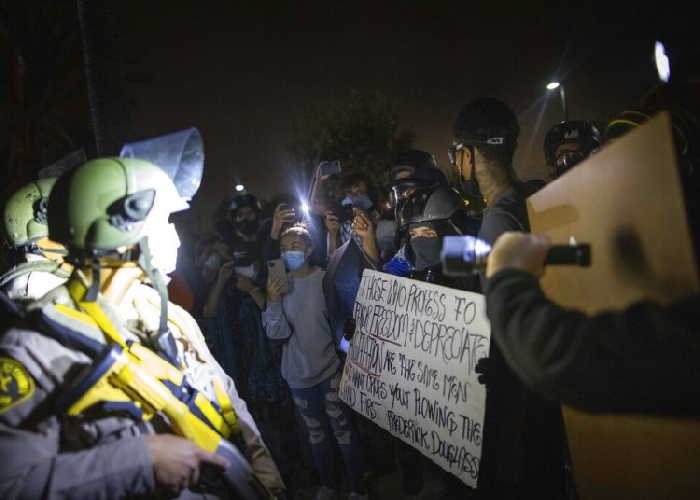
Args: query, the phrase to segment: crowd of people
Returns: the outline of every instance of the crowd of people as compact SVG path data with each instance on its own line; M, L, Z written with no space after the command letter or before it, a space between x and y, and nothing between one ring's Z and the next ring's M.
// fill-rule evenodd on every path
M514 499L519 498L573 499L575 491L559 406L561 401L589 410L665 411L697 414L697 379L697 343L692 338L697 298L667 308L645 305L618 314L589 319L547 302L538 286L549 242L527 234L530 230L525 201L547 181L520 181L513 160L521 133L517 117L506 102L483 96L456 110L449 165L456 173L451 183L429 151L401 150L379 182L331 157L316 168L308 200L283 195L269 204L242 188L221 204L211 234L201 235L177 259L178 237L167 216L188 207L176 178L144 160L117 158L94 159L54 179L35 180L6 200L3 219L9 265L1 280L7 329L0 338L0 443L5 460L0 468L0 495L4 498L91 497L227 495L232 487L243 498L251 484L261 497L275 498L311 496L316 499L384 497L377 481L394 468L399 468L405 497L420 495L428 472L442 483L444 498ZM364 268L486 295L494 340L488 357L478 367L487 390L483 451L477 489L469 488L411 448L350 409L339 397L340 378L353 328L352 308ZM670 110L691 225L698 225L693 199L697 182L697 94L685 81L661 86L646 97L640 109L619 114L603 131L588 121L566 121L551 127L543 146L552 181L660 110ZM628 372L649 361L616 331L643 324L646 343L653 344L659 329L675 330L679 344L659 350L669 370L643 387L672 385L684 391L639 390ZM457 278L445 275L439 258L444 237L471 234L494 246L486 275ZM225 492L206 472L234 467L235 455L219 453L228 440L239 448L252 468L245 486L232 481ZM547 351L563 353L553 360L539 351L546 338L557 344ZM138 386L140 379L167 395L156 398ZM604 367L592 359L611 359Z

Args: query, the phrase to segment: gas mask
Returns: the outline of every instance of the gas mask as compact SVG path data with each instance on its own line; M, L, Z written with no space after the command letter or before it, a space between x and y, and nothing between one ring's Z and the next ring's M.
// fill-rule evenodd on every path
M557 156L555 164L555 169L557 176L560 176L567 171L578 164L585 160L587 156L584 152L578 151L565 151Z

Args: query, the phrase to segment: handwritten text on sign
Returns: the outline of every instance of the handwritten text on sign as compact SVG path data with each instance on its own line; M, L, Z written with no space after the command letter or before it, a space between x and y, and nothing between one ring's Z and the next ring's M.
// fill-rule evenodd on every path
M490 326L486 317L484 296L476 293L461 291L365 269L353 312L357 325L345 365L341 386L341 398L350 406L417 449L470 486L476 487L480 462L486 389L477 381L474 368L478 360L489 354Z

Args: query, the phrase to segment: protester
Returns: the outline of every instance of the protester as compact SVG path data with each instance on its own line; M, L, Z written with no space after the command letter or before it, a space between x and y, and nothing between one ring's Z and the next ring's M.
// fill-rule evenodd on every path
M415 189L401 207L400 219L408 238L405 253L412 267L411 278L461 290L473 290L479 288L476 278L454 278L443 275L440 254L444 237L463 235L471 223L464 209L463 199L455 190L443 185L432 186ZM417 450L401 442L396 444L398 460L402 470L404 493L414 494L422 490L423 472L426 461ZM476 494L449 473L438 473L448 490L448 498L471 498Z
M503 352L505 359L521 380L544 397L588 411L609 412L700 415L700 347L696 332L700 319L700 296L692 295L668 305L640 302L619 311L602 313L589 317L579 312L561 307L548 299L540 287L538 279L544 274L544 263L550 244L548 238L518 233L506 233L499 238L489 256L488 267L487 308L492 327L492 337Z
M406 249L406 255L412 267L411 277L420 280L464 290L473 290L478 287L477 280L470 278L455 279L447 276L442 273L441 254L442 244L444 236L453 236L464 235L471 222L463 209L463 200L455 190L446 186L436 186L417 190L402 206L401 219L408 238Z
M388 184L391 204L394 211L397 228L402 226L400 215L403 205L417 188L428 188L440 185L444 186L448 184L446 177L438 167L433 154L418 150L407 150L399 153L395 164L390 171L390 180ZM397 246L402 246L401 235L397 233Z
M234 237L229 239L228 255L209 291L203 309L202 324L215 356L227 374L233 378L241 396L245 399L275 460L287 484L294 479L292 469L299 451L296 441L287 431L294 426L293 406L289 390L280 373L282 346L268 339L262 324L261 311L265 309L264 281L266 277L262 247L266 241L265 224L260 223L260 204L255 196L244 192L234 197L231 203L231 218L234 222ZM205 263L214 258L217 263L221 260L219 242L215 240Z
M284 494L284 485L244 401L239 397L234 383L213 359L192 316L167 301L163 277L175 267L179 241L168 215L189 205L163 170L139 159L94 159L58 179L48 206L49 237L67 247L76 267L66 286L58 287L27 308L27 319L8 328L0 338L0 363L18 388L0 401L0 445L9 458L0 464L0 496L30 498L67 496L79 498L152 497L163 495L192 497L190 489L204 486L197 480L208 467L213 475L235 465L203 448L201 437L208 434L214 439L229 438L237 443L269 497ZM124 364L115 378L127 372L141 374L124 381L126 391L112 379L84 378L79 385L75 377L98 358L100 370L111 369L119 358ZM199 393L197 408L208 408L210 417L202 417L179 399L193 398L195 389ZM203 427L195 434L179 420L187 417L201 421ZM96 392L90 390L98 379L111 386ZM200 185L195 171L187 178L188 185ZM161 394L157 399L145 386ZM152 409L153 419L143 418ZM181 410L172 398L188 410ZM142 284L148 280L154 288Z
M485 495L497 498L517 498L521 495L535 495L547 498L560 498L564 493L564 442L560 411L557 406L550 406L528 392L506 364L497 346L492 345L488 359L487 400L483 454L479 479L479 488ZM478 98L464 105L454 124L454 140L451 156L472 198L484 200L486 205L478 237L491 245L505 231L530 231L525 199L539 187L518 181L513 165L513 159L520 129L514 113L506 104L494 98Z
M324 228L324 220L322 216L312 213L305 209L305 205L297 196L285 194L276 197L273 203L275 207L272 218L263 222L261 232L263 239L263 258L264 262L280 258L280 236L287 229L298 223L304 223L311 234L314 244L314 250L311 257L311 264L323 268L327 265L329 255L325 244L326 236ZM261 278L266 279L266 269Z
M405 254L405 245L407 236L405 232L405 223L400 219L403 207L417 189L429 189L441 186L447 186L448 182L444 174L439 170L432 154L418 150L410 150L399 153L396 164L391 171L388 186L391 204L394 214L394 244L397 250L383 267L385 271L398 276L407 276L411 270L411 266Z
M601 146L601 135L597 127L589 121L575 120L577 121L564 121L552 127L546 134L543 149L552 180L557 178L570 169L585 160Z
M380 193L377 206L377 210L379 218L376 222L376 240L379 253L379 263L385 263L395 254L398 249L396 246L396 229L394 217L394 212L390 198L389 190L386 190Z
M310 233L303 226L294 226L283 233L281 239L281 255L290 272L286 283L280 278L273 279L268 286L267 308L262 316L268 337L285 341L282 360L282 374L291 389L297 409L302 416L308 433L316 468L321 480L321 487L314 498L320 499L337 498L338 480L333 469L333 449L325 428L332 428L334 437L343 457L351 491L350 499L367 498L364 493L361 451L357 435L352 426L351 410L339 399L338 392L341 375L341 364L335 349L335 338L330 328L322 286L324 270L310 265L309 258L313 249ZM288 293L282 292L287 287Z
M343 198L334 203L332 208L325 211L325 223L328 234L328 254L330 255L339 247L353 237L359 247L363 249L370 259L375 262L379 262L379 253L376 242L376 237L373 230L372 235L363 238L354 232L354 225L359 224L363 226L375 222L378 217L373 200L370 194L370 181L366 175L358 173L345 175L340 181L340 190L343 194ZM340 219L344 207L351 208L349 215L344 220Z
M260 312L265 306L265 293L261 287L256 284L255 279L261 268L261 248L258 231L260 207L256 197L247 193L242 193L232 199L230 206L233 234L228 235L228 255L224 264L219 267L218 276L208 294L203 309L203 314L206 336L214 346L215 355L227 374L234 379L239 390L245 399L249 396L249 364L256 354L253 347L258 344L257 339L263 332L260 320ZM206 259L220 259L220 254L215 251Z
M261 204L255 196L245 191L234 196L230 203L230 218L233 222L232 233L223 236L228 245L237 274L252 279L259 272L263 237L260 230L261 226Z
M529 231L525 199L536 190L533 186L518 180L513 165L513 158L516 148L520 128L514 113L506 104L494 98L479 98L465 105L460 112L455 122L454 129L455 139L451 155L469 192L476 198L484 200L487 206L478 235L480 239L492 244L499 235L508 230Z

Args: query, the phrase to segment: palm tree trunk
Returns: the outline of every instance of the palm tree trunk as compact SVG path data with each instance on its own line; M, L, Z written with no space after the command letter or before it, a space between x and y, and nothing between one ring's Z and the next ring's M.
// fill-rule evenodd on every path
M91 123L95 139L95 151L90 151L97 156L106 156L117 155L123 143L131 138L131 126L122 54L114 23L115 17L110 11L120 3L89 0L76 0L82 35L84 64L90 109Z

